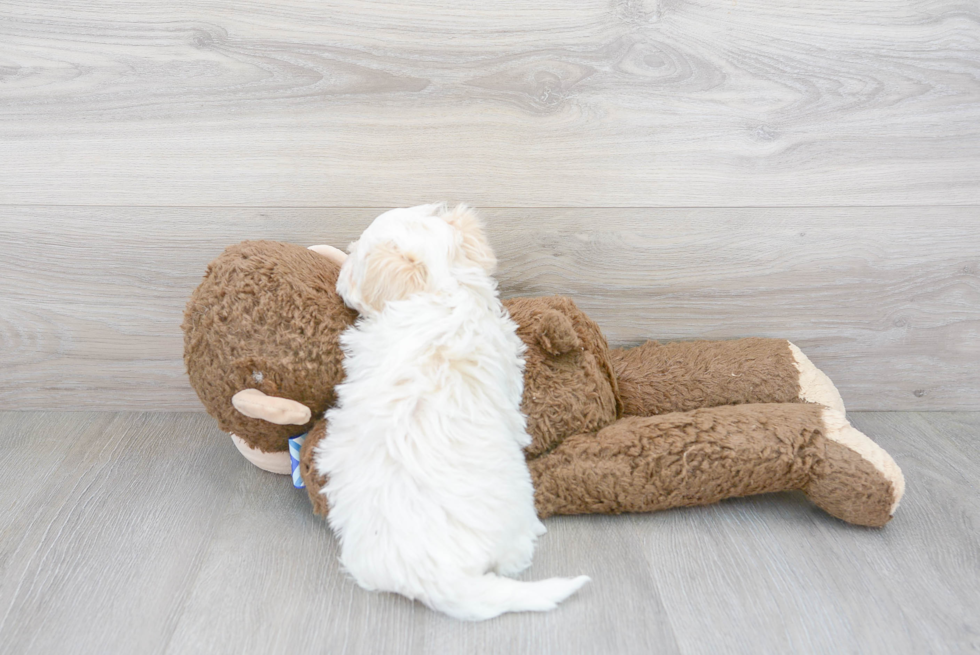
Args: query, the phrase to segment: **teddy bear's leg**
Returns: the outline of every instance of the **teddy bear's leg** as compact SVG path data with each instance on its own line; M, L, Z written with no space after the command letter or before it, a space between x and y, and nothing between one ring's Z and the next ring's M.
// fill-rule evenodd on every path
M314 449L321 439L326 436L326 429L327 423L324 418L315 422L313 427L307 435L300 452L300 472L307 492L315 514L325 517L328 513L328 506L326 496L320 492L326 486L327 478L316 470L314 463Z
M901 472L886 452L849 424L841 413L816 404L751 404L710 408L645 417L626 417L596 433L581 434L569 438L551 452L529 461L539 514L642 512L713 503L726 498L778 491L802 490L822 509L843 520L860 525L881 526L888 522L905 488Z
M737 340L676 342L663 344L651 341L635 348L610 350L610 356L626 416L647 416L708 407L754 403L790 403L807 402L818 403L843 412L843 403L833 383L794 344L782 339L745 338Z

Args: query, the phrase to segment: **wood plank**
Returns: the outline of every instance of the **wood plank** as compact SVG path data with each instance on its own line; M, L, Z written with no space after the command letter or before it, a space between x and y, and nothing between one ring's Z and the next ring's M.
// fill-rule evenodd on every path
M503 296L568 294L599 322L614 346L645 340L768 336L792 339L836 381L850 409L975 409L980 407L980 207L955 208L747 209L485 209L489 235L502 261L499 274ZM303 244L332 243L344 247L382 210L21 207L4 209L0 232L0 408L200 410L183 372L180 325L183 305L208 264L227 245L249 238L271 238Z
M399 206L438 197L462 197L485 206L764 206L980 204L980 6L955 0L838 0L801 4L745 0L722 7L706 0L675 2L506 2L468 7L448 0L233 3L223 0L63 3L11 0L0 9L0 204Z
M909 490L894 520L882 531L849 526L818 511L800 494L774 494L646 515L563 517L551 519L526 579L585 573L595 581L552 613L509 615L484 623L456 622L397 596L362 592L338 569L337 546L325 522L312 515L305 494L293 489L287 477L268 474L246 464L210 418L201 414L132 413L0 412L0 477L10 484L0 485L0 644L6 654L53 652L98 653L328 652L347 653L614 653L960 653L980 648L980 530L978 413L851 413L851 420L890 451L905 471Z

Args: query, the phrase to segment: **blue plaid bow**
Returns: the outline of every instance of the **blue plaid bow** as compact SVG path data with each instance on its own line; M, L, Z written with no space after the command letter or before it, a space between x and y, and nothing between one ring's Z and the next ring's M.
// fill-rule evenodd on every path
M293 484L295 488L306 488L302 479L300 471L300 454L302 446L308 433L304 433L289 439L289 452L291 463L291 472Z

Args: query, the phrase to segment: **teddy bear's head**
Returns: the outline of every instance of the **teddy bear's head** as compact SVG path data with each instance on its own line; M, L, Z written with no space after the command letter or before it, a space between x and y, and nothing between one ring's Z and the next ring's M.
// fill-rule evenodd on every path
M248 241L230 247L209 265L203 280L188 301L184 316L185 362L191 383L208 412L217 419L221 430L237 435L253 448L267 452L286 451L289 437L308 431L314 422L335 400L334 387L343 380L342 355L338 336L355 321L356 313L346 307L335 289L339 264L319 254L299 246L269 241ZM247 389L257 389L266 395L293 400L309 408L311 420L303 425L279 425L243 415L232 404L233 395Z
M221 430L238 435L247 445L264 452L286 451L290 437L307 432L335 399L334 387L344 379L339 335L356 320L356 313L345 305L335 288L340 264L322 255L299 246L269 241L253 241L231 246L210 264L202 281L189 300L184 316L185 362L191 383L208 412L217 419ZM622 415L622 405L609 359L608 346L598 326L565 297L507 299L505 305L518 326L518 333L527 346L525 384L522 408L528 418L528 430L533 440L526 452L530 458L548 451L569 436L600 429ZM310 420L303 425L280 425L244 415L232 404L233 395L253 388L268 396L293 400L309 408Z
M522 409L528 417L528 430L533 442L525 451L529 458L543 454L573 434L596 431L616 420L622 413L622 405L610 361L608 345L597 324L586 316L568 297L517 298L503 301L511 316L518 324L518 333L527 347L525 381Z

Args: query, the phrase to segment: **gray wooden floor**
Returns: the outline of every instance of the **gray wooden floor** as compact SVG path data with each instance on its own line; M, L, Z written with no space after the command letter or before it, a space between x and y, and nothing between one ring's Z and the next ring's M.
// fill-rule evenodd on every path
M644 515L568 517L550 520L528 578L586 573L595 581L553 613L509 615L481 624L458 623L399 597L362 592L338 570L337 549L325 523L311 514L305 497L286 480L248 466L209 417L200 413L98 413L0 412L0 651L6 653L475 653L959 653L980 649L980 413L853 413L852 421L886 447L905 470L909 491L895 520L883 530L858 529L825 516L796 493L743 499L708 507Z

